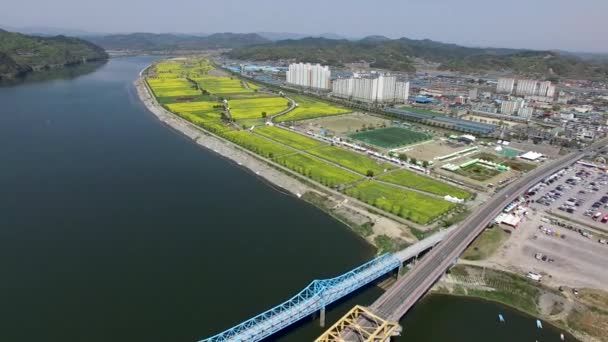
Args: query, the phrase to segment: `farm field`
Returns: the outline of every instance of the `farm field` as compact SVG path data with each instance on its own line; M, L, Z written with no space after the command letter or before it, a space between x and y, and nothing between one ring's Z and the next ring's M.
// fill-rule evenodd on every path
M395 167L386 163L380 163L370 157L354 152L337 147L331 146L309 150L307 152L318 157L335 163L364 175L370 170L376 175L380 174L386 169L392 169Z
M327 103L310 98L306 98L298 96L292 97L298 105L294 110L284 115L278 117L274 120L278 122L295 121L316 118L319 117L336 115L349 113L350 110L332 105Z
M371 181L367 181L358 184L357 186L346 189L346 193L351 196L385 211L389 212L414 222L421 224L426 224L455 207L456 204L440 199L384 184Z
M462 199L467 199L471 197L471 193L456 187L416 173L408 170L401 170L381 176L377 179L391 183L404 186L423 191L443 196L448 195Z
M220 103L209 101L201 101L199 102L190 102L178 103L166 104L166 106L170 111L175 112L193 112L206 111L210 111L214 110L214 106L216 106Z
M432 137L424 133L417 132L412 130L400 127L388 127L386 128L382 128L351 134L349 137L366 143L384 148L394 148L406 145L417 143L431 139Z
M179 78L186 75L189 77L196 77L201 75L205 75L213 68L207 60L203 59L190 59L188 60L171 60L158 63L154 66L154 73L157 78Z
M254 93L252 89L244 88L240 80L235 78L226 77L210 76L200 76L192 79L198 83L200 88L205 90L210 93L218 95L229 94Z
M195 85L186 79L176 78L149 78L147 80L148 84L153 91L156 97L169 97L190 96L194 96L202 94L199 90L197 90Z
M229 101L230 113L234 120L261 118L264 111L268 117L288 108L287 101L286 99L279 97L267 97L265 98L233 99Z
M260 127L254 129L255 133L300 150L307 150L323 146L327 146L326 144L317 140L283 129L275 127L266 126Z
M352 183L361 179L363 177L356 174L303 154L300 153L278 158L276 158L276 162L292 170L308 177L324 185L331 187L338 185Z

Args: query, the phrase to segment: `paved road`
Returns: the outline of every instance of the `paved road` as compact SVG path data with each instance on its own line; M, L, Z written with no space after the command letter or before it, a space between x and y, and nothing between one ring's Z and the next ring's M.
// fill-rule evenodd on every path
M398 321L428 290L457 259L467 247L502 210L508 204L530 187L550 175L580 159L593 148L601 146L605 142L599 142L587 148L584 152L572 153L553 162L541 166L503 189L475 211L455 230L441 243L430 252L410 271L376 301L372 304L371 309L383 318L394 321Z

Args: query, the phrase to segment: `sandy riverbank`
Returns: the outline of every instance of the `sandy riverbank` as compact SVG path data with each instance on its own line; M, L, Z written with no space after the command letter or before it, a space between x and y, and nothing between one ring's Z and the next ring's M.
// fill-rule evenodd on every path
M375 237L379 235L387 235L397 242L410 243L415 242L416 239L405 224L393 220L384 216L369 212L367 208L356 205L355 201L333 191L322 189L313 185L310 181L300 180L285 170L280 170L280 166L272 165L258 156L220 137L214 135L168 111L159 104L153 96L145 83L142 73L138 79L134 82L139 98L149 111L153 114L163 123L189 138L199 145L213 151L247 169L275 187L279 188L283 191L299 197L305 194L315 194L317 198L323 198L323 201L309 201L349 226L371 244L375 245ZM364 234L357 228L366 224L372 227L372 234ZM303 196L307 199L312 196Z

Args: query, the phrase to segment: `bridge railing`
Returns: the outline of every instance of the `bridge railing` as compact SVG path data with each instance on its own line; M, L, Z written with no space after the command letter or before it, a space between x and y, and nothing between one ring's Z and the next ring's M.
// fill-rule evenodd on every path
M249 341L258 341L282 329L319 310L396 268L400 265L401 261L393 255L387 253L360 266L344 274L334 278L322 280L315 280L292 298L277 306L219 334L200 341L202 342Z

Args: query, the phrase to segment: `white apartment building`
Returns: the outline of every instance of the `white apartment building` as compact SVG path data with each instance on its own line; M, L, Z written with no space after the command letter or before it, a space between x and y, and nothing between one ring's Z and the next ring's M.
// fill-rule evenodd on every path
M524 96L529 95L534 96L532 95L537 95L537 89L538 81L536 80L518 80L517 82L516 91L516 95Z
M356 101L372 103L372 102L385 103L391 103L395 102L402 103L406 102L409 95L409 82L398 82L395 76L380 75L377 77L360 77L356 74L354 77L343 79L335 79L332 86L332 94L337 97L351 99Z
M511 78L500 78L499 80L498 78L497 89L497 93L503 93L510 94L513 92L515 83L515 79Z
M330 83L331 73L328 66L322 66L318 64L313 65L309 63L293 63L289 65L289 69L286 74L286 79L287 83L304 87L320 89L330 89Z
M507 115L512 115L518 113L519 110L524 107L524 101L521 99L515 99L517 100L507 101L503 101L501 104L501 113Z
M531 118L534 112L534 108L532 107L521 107L517 112L517 116L524 118Z
M536 95L543 97L553 98L555 95L556 87L549 81L538 82L538 90Z

